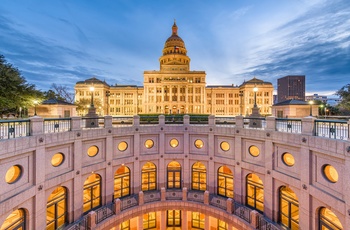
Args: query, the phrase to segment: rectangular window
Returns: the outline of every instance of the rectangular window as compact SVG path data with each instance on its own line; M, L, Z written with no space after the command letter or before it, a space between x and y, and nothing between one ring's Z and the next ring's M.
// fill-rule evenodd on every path
M148 213L143 215L143 228L144 230L156 228L156 212L150 212Z

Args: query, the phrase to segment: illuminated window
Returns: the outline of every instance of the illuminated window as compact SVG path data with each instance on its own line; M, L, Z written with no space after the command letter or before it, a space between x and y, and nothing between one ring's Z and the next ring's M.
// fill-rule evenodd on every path
M51 160L51 162L52 166L56 167L61 165L63 163L64 159L64 155L61 153L57 153L55 154L54 154Z
M246 193L247 191L246 200L246 204L251 207L259 211L263 212L264 208L264 193L262 180L256 175L254 174L248 174L246 178Z
M201 149L204 145L203 141L199 139L197 139L194 143L195 147L199 149Z
M220 143L220 148L224 151L226 152L227 151L230 149L230 146L228 142L224 141Z
M292 230L297 229L299 229L299 204L298 199L296 195L290 188L284 186L282 187L281 187L279 191L280 199L280 223L287 228Z
M146 139L144 146L145 144L145 147L149 149L153 147L154 145L154 141L150 139L148 139L147 141Z
M290 167L294 165L295 164L295 160L292 154L291 154L287 152L282 154L282 159L283 163Z
M47 230L51 230L60 229L64 227L67 222L67 196L66 189L63 187L59 187L53 191L50 195L47 202L46 221L46 228Z
M118 150L122 152L126 150L128 147L128 146L127 142L123 141L119 143L118 146Z
M251 155L255 157L259 156L260 152L259 148L257 146L251 145L253 146L250 146L248 150Z
M155 165L151 162L147 162L142 168L141 181L142 185L142 191L156 190L157 189L156 185L157 181L157 170Z
M83 212L86 213L91 210L101 206L101 202L102 198L101 193L101 177L97 174L92 174L86 179L84 183L83 198Z
M181 189L181 166L178 162L174 161L173 161L169 163L167 167L167 188L170 189Z
M97 155L99 151L98 147L96 146L93 146L89 147L89 148L87 152L88 156L93 157Z
M322 230L342 230L343 228L343 227L339 219L338 218L330 209L324 207L320 209L319 214L319 229Z
M7 171L5 177L5 181L9 184L15 183L15 182L19 180L22 174L22 167L18 165L14 165L10 167Z
M143 215L143 228L144 230L151 229L157 228L156 227L156 212L150 212L148 213Z
M192 212L192 228L199 229L200 229L204 230L205 228L205 215L199 212Z
M192 167L192 190L198 190L205 191L206 189L206 169L205 165L200 162L196 162Z
M231 170L226 166L221 166L218 170L218 188L217 186L218 191L218 195L225 196L225 197L234 198L234 185L233 174Z
M178 146L179 143L177 139L173 138L175 139L171 139L170 142L170 146L174 148Z
M130 220L129 220L122 222L120 225L120 230L130 230Z
M228 230L228 224L227 223L223 221L218 219L218 228L216 229L221 230Z
M333 183L336 183L338 180L338 173L336 169L332 166L327 164L323 166L323 174L326 178L329 181Z
M25 223L26 219L25 217L25 213L23 209L18 209L14 211L5 219L5 220L3 224L1 225L0 229L3 230L19 230L26 229Z
M167 227L181 227L181 210L167 210Z
M129 168L125 166L122 166L118 168L114 176L114 199L122 197L129 196L130 194L130 170Z

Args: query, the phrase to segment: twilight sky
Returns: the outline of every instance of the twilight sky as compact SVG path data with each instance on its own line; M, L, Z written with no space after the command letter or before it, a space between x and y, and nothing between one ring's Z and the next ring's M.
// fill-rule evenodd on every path
M316 93L330 95L346 84L350 83L350 0L344 0L179 0L173 1L157 0L14 0L1 0L0 9L0 52L7 60L20 70L28 82L36 85L38 89L48 90L52 83L68 86L72 91L76 82L95 76L109 84L130 84L143 85L143 70L159 70L159 60L166 40L171 34L171 28L175 18L179 29L179 36L184 40L191 62L191 70L202 70L207 72L207 85L230 84L238 85L254 77L273 83L276 89L277 78L289 75L306 75L306 94Z

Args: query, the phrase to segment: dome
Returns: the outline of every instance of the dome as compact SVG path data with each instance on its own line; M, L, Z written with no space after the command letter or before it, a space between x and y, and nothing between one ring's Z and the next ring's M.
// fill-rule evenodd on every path
M169 48L174 49L174 47L177 48L185 49L185 44L181 37L178 36L177 31L178 33L178 28L175 21L172 27L172 35L166 40L164 48L165 49Z

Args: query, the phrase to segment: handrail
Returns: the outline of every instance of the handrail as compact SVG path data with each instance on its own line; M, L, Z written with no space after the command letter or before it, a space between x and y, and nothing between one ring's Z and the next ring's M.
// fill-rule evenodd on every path
M30 136L30 120L28 119L23 119L19 120L0 120L0 139L10 139L19 137Z
M316 119L314 125L315 125L315 129L314 135L316 136L327 137L333 139L340 139L344 140L349 138L349 125L347 121L339 120L334 120Z

